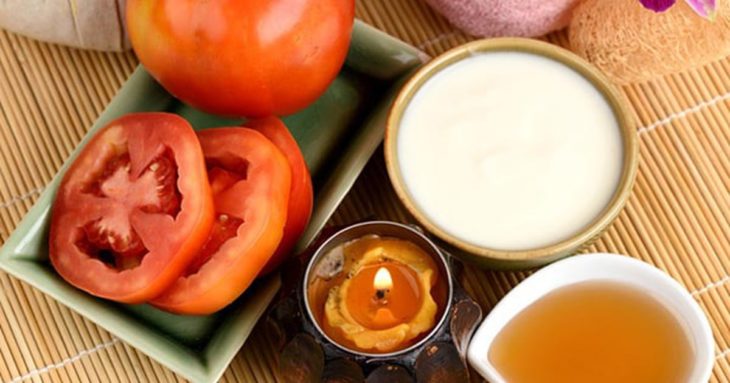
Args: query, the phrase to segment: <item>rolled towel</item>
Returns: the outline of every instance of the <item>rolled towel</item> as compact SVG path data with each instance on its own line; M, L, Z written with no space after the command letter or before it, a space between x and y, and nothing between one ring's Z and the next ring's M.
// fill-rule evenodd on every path
M426 0L434 9L442 14L455 26L472 35L485 37L514 36L534 37L543 35L549 32L563 28L569 23L572 9L581 0Z
M81 48L108 51L120 51L129 49L130 45L125 32L124 19L125 0L0 0L0 28L41 40Z

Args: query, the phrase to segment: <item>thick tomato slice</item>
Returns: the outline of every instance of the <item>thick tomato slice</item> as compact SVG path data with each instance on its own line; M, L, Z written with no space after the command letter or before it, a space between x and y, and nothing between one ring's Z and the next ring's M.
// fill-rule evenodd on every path
M248 122L246 126L259 131L277 146L281 150L288 160L292 176L287 220L284 230L284 235L276 252L262 271L262 275L269 273L282 263L290 253L301 235L308 225L313 206L313 189L311 177L307 165L296 141L282 121L274 116Z
M206 239L214 219L213 200L206 174L203 153L194 131L185 120L172 114L157 113L129 114L111 122L89 141L66 172L62 180L53 206L49 245L50 260L61 276L71 284L96 296L127 303L139 303L158 295L175 281L186 268Z
M253 281L275 252L283 236L283 229L286 222L291 176L288 162L279 149L260 133L248 128L220 128L199 131L199 139L204 152L213 194L217 219L206 242L194 261L183 275L162 295L152 300L151 304L168 311L184 314L208 314L220 310L237 298Z

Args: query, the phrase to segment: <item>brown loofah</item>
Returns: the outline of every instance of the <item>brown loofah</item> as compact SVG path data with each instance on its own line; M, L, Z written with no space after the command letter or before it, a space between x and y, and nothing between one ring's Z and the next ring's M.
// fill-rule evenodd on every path
M683 1L679 1L669 11L658 14L643 8L637 0L587 0L575 9L569 29L570 44L573 50L595 64L618 83L640 82L659 76L684 70L722 58L730 54L730 0L718 0L718 8L716 20L710 21L699 16Z

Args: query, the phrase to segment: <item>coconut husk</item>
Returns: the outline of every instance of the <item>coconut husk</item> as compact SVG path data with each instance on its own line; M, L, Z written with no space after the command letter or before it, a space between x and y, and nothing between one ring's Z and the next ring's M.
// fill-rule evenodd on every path
M679 1L665 13L657 13L643 8L638 0L586 0L575 9L569 29L569 37L572 50L598 66L616 82L622 84L645 81L660 76L681 71L717 60L730 54L730 0L718 0L718 10L714 22L698 16L684 1Z

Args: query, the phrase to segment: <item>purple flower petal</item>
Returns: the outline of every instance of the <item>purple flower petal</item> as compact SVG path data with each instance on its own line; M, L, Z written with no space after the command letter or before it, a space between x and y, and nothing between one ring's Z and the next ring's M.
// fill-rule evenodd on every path
M639 0L645 8L652 10L656 12L661 12L665 11L675 4L676 0ZM702 0L695 0L699 2L702 2ZM694 1L686 0L692 2Z
M695 12L701 16L711 20L714 20L716 8L716 0L686 0L687 3L693 8Z

